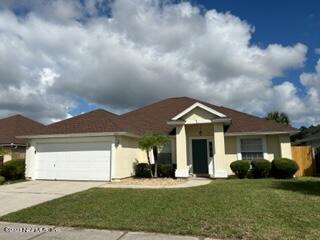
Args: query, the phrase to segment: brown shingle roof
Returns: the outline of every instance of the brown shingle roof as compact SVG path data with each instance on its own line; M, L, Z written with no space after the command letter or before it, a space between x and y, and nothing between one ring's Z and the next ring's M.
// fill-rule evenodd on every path
M124 114L121 117L137 126L140 126L140 132L151 131L156 131L170 133L174 127L167 124L169 120L193 104L199 102L223 114L232 119L231 125L226 130L227 133L244 132L259 132L282 131L296 131L296 129L286 125L277 123L273 121L251 115L227 108L221 106L217 106L209 103L186 97L180 97L176 98L169 98Z
M128 124L117 115L102 109L98 109L93 111L86 113L67 119L51 124L44 128L37 131L33 132L33 134L59 134L82 133L87 133L110 132L137 132L133 127Z
M175 116L195 103L199 102L223 114L232 119L231 124L226 131L227 133L244 132L268 132L279 131L288 132L297 130L292 127L254 116L224 107L215 105L187 97L179 97L177 98L171 98L160 101L137 109L119 116L110 112L100 109L52 124L38 131L34 131L33 134L58 134L81 133L112 132L125 132L141 134L145 132L162 132L168 134L174 130L174 126L168 125L167 122Z
M10 143L19 144L24 144L26 140L14 138L17 136L33 132L34 132L44 127L44 125L23 116L19 115L15 115L10 117L0 119L0 144L12 144Z

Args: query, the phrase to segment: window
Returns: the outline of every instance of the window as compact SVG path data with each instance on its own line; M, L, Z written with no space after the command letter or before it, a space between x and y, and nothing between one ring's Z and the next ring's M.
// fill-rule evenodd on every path
M245 160L263 159L263 146L262 139L260 138L250 138L246 139L242 139L240 140L241 150L242 159Z

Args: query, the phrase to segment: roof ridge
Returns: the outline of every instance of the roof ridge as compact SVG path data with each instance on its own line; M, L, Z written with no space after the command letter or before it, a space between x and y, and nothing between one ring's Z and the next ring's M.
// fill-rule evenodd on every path
M232 111L245 115L251 117L256 118L258 119L267 121L273 123L282 125L286 125L282 123L279 123L273 120L267 119L264 117L257 116L252 114L246 113L248 112L243 112L238 110L232 109L228 107L220 106L222 108ZM290 124L289 126L291 126Z
M0 119L0 121L10 119L11 118L12 119L16 119L18 117L24 117L20 114L13 114L15 115L11 115Z
M174 99L184 99L182 98L189 99L198 101L200 101L189 97L183 96L181 97L172 97L156 101L146 105L144 105L140 107L138 107L131 111L129 111L118 116L122 116L120 117L127 115L125 114L133 113L137 111L140 111L144 109L166 101Z
M90 114L97 112L102 112L106 114L109 114L115 117L119 117L119 115L113 113L101 108L97 108L99 109L95 109L84 113L80 113L79 115L73 116L72 117L61 120L47 125L47 127L56 125L57 124L63 123L64 122L69 121L73 119L77 119Z

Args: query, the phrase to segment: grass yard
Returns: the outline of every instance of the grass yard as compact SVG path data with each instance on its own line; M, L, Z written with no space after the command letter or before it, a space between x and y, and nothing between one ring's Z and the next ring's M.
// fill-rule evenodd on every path
M320 233L320 179L312 178L302 178L297 180L276 180L272 179L252 180L217 180L206 186L184 189L161 189L157 190L121 189L105 189L95 188L38 205L34 207L4 216L0 220L66 226L71 226L157 232L206 236L220 238L243 239L319 239Z

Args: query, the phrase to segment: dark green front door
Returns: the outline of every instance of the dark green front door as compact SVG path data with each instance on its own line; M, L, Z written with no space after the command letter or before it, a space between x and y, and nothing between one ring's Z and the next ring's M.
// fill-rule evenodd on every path
M205 139L193 139L192 142L192 146L193 166L193 173L196 174L208 174L208 159L207 140Z

